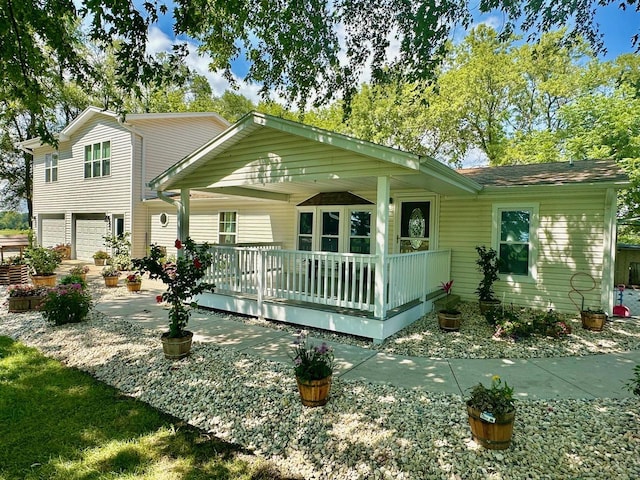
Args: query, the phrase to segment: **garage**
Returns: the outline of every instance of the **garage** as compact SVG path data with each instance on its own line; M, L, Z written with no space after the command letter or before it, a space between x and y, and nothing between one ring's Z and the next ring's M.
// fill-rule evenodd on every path
M41 218L41 233L40 244L45 247L52 247L61 244L65 244L65 222L64 217L59 217L55 218Z
M76 258L80 260L92 260L94 253L98 250L105 250L104 241L104 237L107 233L107 224L103 221L104 215L97 218L77 218L75 224L75 242Z

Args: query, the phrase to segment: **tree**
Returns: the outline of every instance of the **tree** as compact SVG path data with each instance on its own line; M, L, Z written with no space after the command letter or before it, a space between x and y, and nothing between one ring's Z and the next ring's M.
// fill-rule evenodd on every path
M441 2L394 0L375 2L364 0L280 0L276 3L252 0L175 0L172 10L157 0L143 2L138 10L133 2L118 0L80 0L78 8L73 0L0 0L0 76L4 98L20 101L34 115L36 132L48 141L53 139L48 123L50 65L47 60L51 54L62 60L59 71L66 77L84 83L100 74L82 57L80 40L72 27L80 20L87 22L89 38L104 48L114 46L117 86L133 90L179 72L179 68L168 68L146 52L149 27L158 22L160 16L170 15L175 19L174 30L176 37L187 34L198 41L200 51L211 56L210 69L224 73L233 82L231 63L243 55L250 64L244 80L259 83L265 96L275 91L304 109L311 102L316 105L342 96L347 113L350 99L356 91L363 71L371 71L373 84L399 77L408 81L431 79L445 54L447 41L454 27L468 28L473 20L467 1L455 0ZM596 47L603 48L594 18L595 7L610 5L615 0L541 1L486 0L479 3L479 12L503 12L507 22L502 37L509 38L518 25L533 38L562 25L575 25L566 38L575 40L580 34ZM177 44L167 59L174 66L188 53L185 44ZM628 0L620 6L640 8L640 0Z

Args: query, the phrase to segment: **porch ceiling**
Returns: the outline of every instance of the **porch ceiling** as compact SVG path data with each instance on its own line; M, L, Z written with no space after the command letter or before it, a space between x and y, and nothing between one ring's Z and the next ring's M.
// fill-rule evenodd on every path
M237 123L150 182L150 187L159 191L185 189L262 198L268 195L285 200L288 195L315 192L376 190L378 177L385 176L390 178L391 189L417 189L444 194L475 194L481 189L480 185L437 161L412 154L263 114L250 113Z

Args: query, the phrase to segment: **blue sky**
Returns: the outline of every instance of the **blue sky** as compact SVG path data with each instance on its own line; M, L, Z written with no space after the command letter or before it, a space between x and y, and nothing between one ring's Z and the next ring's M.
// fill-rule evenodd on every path
M620 10L616 3L598 9L596 19L600 27L607 53L599 56L605 60L611 60L624 53L634 53L631 41L631 37L640 31L640 14L636 13L632 6L625 11ZM222 94L229 84L218 72L208 72L208 59L197 54L195 45L191 42L190 55L186 62L199 73L205 75L209 80L216 95ZM150 35L150 51L155 52L169 49L174 40L174 35L172 29L172 18L168 16L162 16L156 28L152 28ZM258 86L245 84L241 79L247 71L247 65L244 59L240 59L232 65L233 73L237 76L240 86L239 92L256 101L258 100ZM488 23L498 30L502 24L502 14L485 14L477 16L477 23ZM457 28L454 32L454 38L461 38L465 33Z

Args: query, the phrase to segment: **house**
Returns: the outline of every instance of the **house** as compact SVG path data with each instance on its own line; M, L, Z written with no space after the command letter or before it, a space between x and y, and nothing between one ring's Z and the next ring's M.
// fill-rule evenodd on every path
M228 127L229 123L214 113L181 113L129 114L124 121L117 114L94 107L88 107L57 135L58 148L42 143L38 137L20 143L18 147L33 154L33 225L40 245L71 244L72 258L90 260L96 251L105 248L103 236L131 232L132 253L135 257L144 255L149 244L149 219L144 200L157 195L146 186L147 182L189 153L197 146L206 142Z
M630 182L613 161L590 161L453 170L435 160L264 114L251 113L150 181L159 198L146 202L151 221L151 241L191 235L196 241L216 242L214 264L207 279L217 285L216 291L199 296L199 305L383 340L428 312L441 292L441 283L453 278L455 292L465 300L473 300L480 275L476 269L476 245L495 247L504 261L496 293L506 303L575 312L570 293L574 289L584 298L585 306L599 306L612 311L616 228L616 191Z

